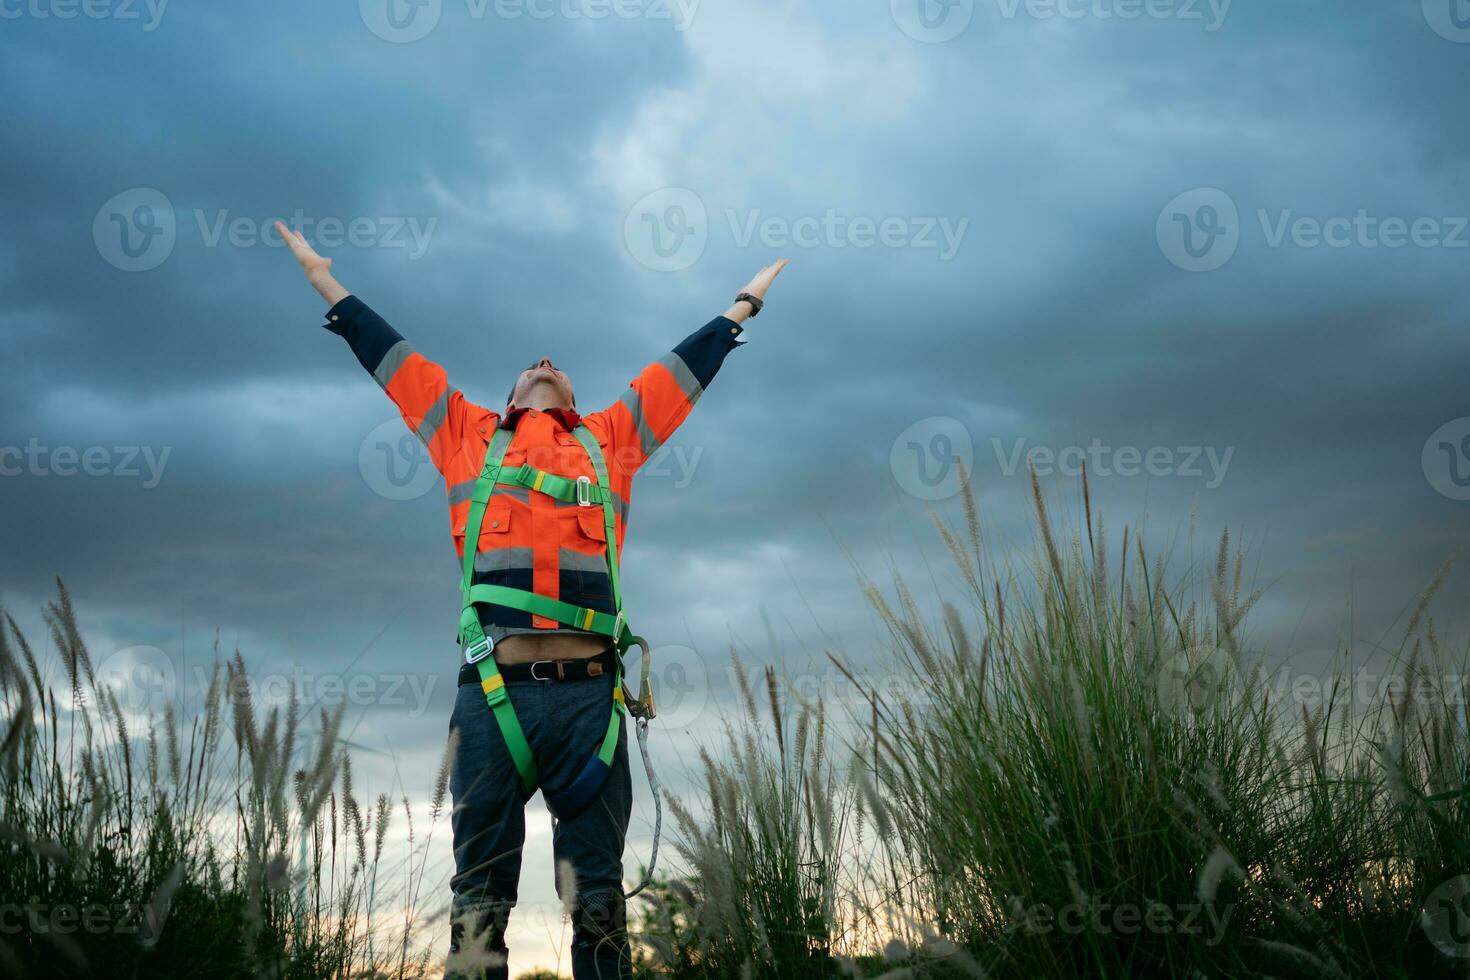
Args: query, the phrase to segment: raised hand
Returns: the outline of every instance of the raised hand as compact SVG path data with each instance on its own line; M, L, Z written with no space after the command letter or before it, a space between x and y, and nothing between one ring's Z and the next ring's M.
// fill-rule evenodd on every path
M350 293L331 276L332 259L320 256L300 233L290 230L283 222L277 221L274 227L304 271L308 279L329 304L335 304Z
M739 292L749 293L758 299L764 301L767 291L776 277L787 264L788 260L783 258L761 269ZM724 316L737 322L741 322L752 314L750 304L743 302L736 302Z
M276 231L286 243L294 256L309 277L330 272L332 259L321 257L300 233L290 230L282 221L276 221L275 226Z
M767 291L776 277L787 264L788 260L783 258L774 263L763 268L755 276L741 291L750 293L763 301Z

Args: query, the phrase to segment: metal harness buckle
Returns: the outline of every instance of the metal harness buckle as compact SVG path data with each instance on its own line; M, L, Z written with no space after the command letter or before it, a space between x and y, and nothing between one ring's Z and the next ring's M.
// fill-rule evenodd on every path
M576 496L578 507L588 507L593 506L591 489L593 484L591 479L585 475L577 477L576 482Z
M479 640L472 642L464 651L466 662L473 665L489 656L493 649L493 643L488 636L482 636Z

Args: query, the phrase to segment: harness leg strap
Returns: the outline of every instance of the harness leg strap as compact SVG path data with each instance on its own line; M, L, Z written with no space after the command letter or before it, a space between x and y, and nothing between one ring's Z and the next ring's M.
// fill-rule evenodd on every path
M521 780L524 795L528 798L534 793L539 783L539 772L534 756L506 692L504 679L500 674L492 657L486 657L475 663L481 677L481 686L491 711L506 744Z

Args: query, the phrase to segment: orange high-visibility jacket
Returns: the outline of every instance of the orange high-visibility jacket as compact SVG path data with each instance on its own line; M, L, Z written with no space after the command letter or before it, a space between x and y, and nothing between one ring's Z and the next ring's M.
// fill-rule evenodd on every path
M445 480L456 555L462 559L469 503L491 438L503 421L501 414L473 403L448 382L445 370L413 349L386 321L355 296L347 296L328 311L326 328L346 339L359 360L397 406L406 424L428 448L430 458ZM614 615L608 572L603 508L580 507L522 487L501 485L494 488L482 523L473 584L504 585ZM618 553L622 555L633 474L683 422L739 339L743 328L721 315L697 330L667 354L645 367L613 405L580 418L602 447L614 500ZM515 414L513 436L504 456L505 467L528 465L563 477L596 476L586 452L556 414L531 410ZM553 620L501 606L482 606L481 619L492 638L529 629L566 629Z

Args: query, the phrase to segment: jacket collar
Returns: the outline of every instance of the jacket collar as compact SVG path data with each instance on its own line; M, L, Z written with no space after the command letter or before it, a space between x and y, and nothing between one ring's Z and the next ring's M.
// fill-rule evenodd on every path
M573 431L580 423L582 417L573 409L550 408L541 412L551 418L567 431ZM520 420L530 409L523 407L518 407L507 413L500 426L509 430L514 430Z

